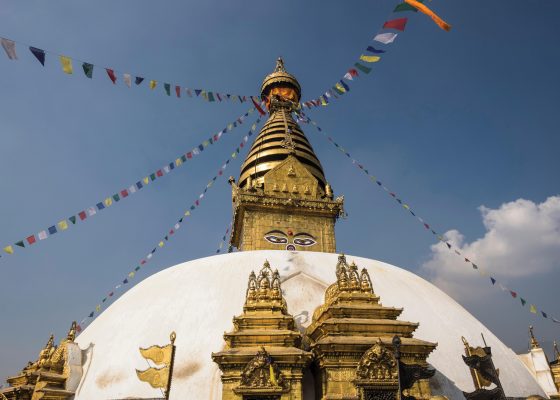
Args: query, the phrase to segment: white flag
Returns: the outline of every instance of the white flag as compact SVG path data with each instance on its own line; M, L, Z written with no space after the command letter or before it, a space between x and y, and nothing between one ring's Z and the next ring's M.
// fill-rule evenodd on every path
M178 223L174 225L174 229L177 230L180 228L180 224Z
M47 237L47 232L44 230L40 232L39 231L38 236L39 240L43 240L47 239L48 235Z
M389 44L393 42L396 39L397 35L396 33L386 32L388 33L382 33L375 36L373 40L384 44Z
M94 207L89 207L87 210L89 216L92 216L96 214L96 211Z
M163 169L165 173L169 173L170 171L170 170L169 166L165 166Z
M126 73L124 74L123 75L123 79L126 85L130 88L131 86L131 75Z
M151 259L153 257L153 253L151 253L146 256L147 259Z
M17 60L18 58L16 52L15 46L15 42L11 40L3 38L1 38L0 42L10 60Z
M344 76L345 79L349 80L353 80L353 77L352 76L348 71ZM329 97L331 96L327 93L325 94Z
M137 190L135 185L131 185L128 189L128 190L131 194L136 192Z

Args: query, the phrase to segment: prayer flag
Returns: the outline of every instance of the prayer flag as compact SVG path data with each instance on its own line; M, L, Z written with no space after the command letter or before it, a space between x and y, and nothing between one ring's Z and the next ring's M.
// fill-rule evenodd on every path
M265 112L260 106L257 101L256 102L254 98L252 98L252 101L255 107L261 116L264 116L266 114Z
M157 177L161 177L163 176L163 172L160 170L159 169L156 173Z
M76 216L73 216L69 217L69 219L72 223L73 224L77 223L76 222Z
M112 197L114 201L118 202L119 200L120 202L120 198L118 194L114 194Z
M82 221L87 218L85 211L82 211L78 213L78 215Z
M163 169L165 173L169 173L170 172L170 168L169 166L165 166Z
M517 293L511 290L510 289L510 293L513 298L516 298L517 297Z
M407 4L417 9L426 15L428 15L442 30L448 31L452 28L450 25L444 21L436 14L426 6L420 3L422 1L412 0L404 0Z
M88 316L89 318L93 318L94 314L94 312L91 312Z
M39 240L43 240L47 239L48 235L47 237L47 232L44 230L40 232L39 231L38 236Z
M120 193L122 197L123 198L127 197L129 194L127 190L126 189L122 189Z
M135 185L131 185L128 189L129 193L133 194L133 192L134 194L137 190Z
M490 277L491 281L493 285L496 283L496 279L495 279L492 277Z
M60 58L60 62L63 70L66 74L72 74L73 72L72 62L71 58L64 56L61 55L59 58Z
M44 67L45 64L45 51L41 49L30 46L29 48L31 52Z
M104 203L106 207L110 207L112 205L113 201L111 197L109 197L104 200Z
M177 96L179 99L181 96L181 87L179 86L175 86L176 97Z
M14 244L20 247L25 248L24 242L23 241L19 241Z
M388 21L386 21L383 26L384 29L393 29L401 31L404 31L408 18L397 18L399 19L395 19Z
M372 63L377 62L381 59L380 58L379 56L373 56L363 55L363 53L360 57L360 61L361 60L365 62Z
M96 214L96 211L94 207L89 207L87 210L89 216L92 216Z
M349 80L353 80L352 73L351 75L348 71L344 76L345 79ZM330 97L331 96L330 93L326 93L327 97Z
M48 228L48 230L50 235L52 235L58 232L57 231L57 230L55 226L54 225Z
M135 272L133 271L131 271L128 275L129 278L133 278L135 276Z
M397 36L398 35L396 33L388 32L385 33L377 34L373 39L373 40L384 44L388 44L393 43Z
M65 230L68 229L68 225L66 220L61 220L63 221L58 222L58 226L61 230Z
M542 314L544 318L548 318L547 314L543 311L541 311L541 315Z
M82 65L82 66L85 76L91 79L92 77L94 65L89 63L84 62Z
M198 89L195 89L195 93L197 97L201 94L202 90Z
M139 76L135 77L135 83L136 85L140 85L143 82L144 78L142 77L137 77Z
M186 90L188 96L191 97L192 97L192 93L190 89L188 87Z
M124 73L123 76L123 80L128 87L130 88L132 83L131 79L131 75L127 73Z
M208 92L208 99L210 102L214 102L215 101L214 96L212 92Z
M111 80L113 84L116 84L117 77L115 75L114 71L112 69L106 68L107 75L108 75Z
M355 63L354 66L361 71L367 74L369 74L370 73L372 69L369 67L363 65L359 63Z
M394 12L399 12L410 11L417 12L418 10L414 7L404 2L399 4L398 4L393 11ZM418 0L418 2L422 3L425 0Z
M98 209L99 210L103 210L105 207L105 205L101 202L97 203L96 205Z
M146 177L144 178L143 179L144 184L149 184L149 177Z
M139 181L135 183L137 184L136 185L138 189L144 188L143 187L143 186L141 182Z
M215 93L216 98L217 98L221 103L222 99L219 93Z
M522 304L522 306L525 306L526 302L526 300L522 298L520 298L520 300Z
M10 245L7 246L2 249L8 254L13 254L13 247Z
M342 86L343 86L346 91L350 91L350 87L343 81L341 80L339 81Z
M343 87L338 83L333 87L333 91L334 90L339 94L343 94L345 91Z
M153 80L151 80L149 84L150 89L153 89L151 90L155 89L155 88L157 85L157 81Z
M367 51L375 54L381 54L386 52L385 50L377 49L372 46L368 46L367 49Z
M167 95L170 96L170 84L168 83L164 83L164 88Z
M99 306L98 304L96 307L96 312L99 312L101 308L100 304Z
M153 182L156 178L156 176L153 172L150 176L150 178Z
M36 236L32 235L26 238L27 242L31 245L35 243L36 241L35 237Z
M159 247L163 247L164 246L164 242L162 241L160 241L158 245Z
M536 315L537 311L535 306L531 304L530 307L530 311L531 313L535 313Z
M8 39L2 38L1 37L0 42L10 60L17 60L18 58L16 52L16 45L14 41Z

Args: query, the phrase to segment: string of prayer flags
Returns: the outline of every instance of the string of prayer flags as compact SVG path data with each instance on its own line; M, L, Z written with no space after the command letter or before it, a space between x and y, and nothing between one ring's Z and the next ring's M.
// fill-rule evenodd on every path
M67 219L74 225L78 220L83 221L95 215L99 211L106 209L116 202L126 198L140 190L144 187L157 179L167 175L188 160L199 154L205 148L217 142L221 138L223 134L231 131L235 128L244 123L245 119L256 110L252 108L236 119L233 124L229 124L219 132L213 135L191 150L183 154L156 171L138 180L133 184L122 190L97 202L95 205L81 211ZM40 240L44 240L62 230L67 230L70 226L64 219L56 224L51 225L48 229L40 231L37 236ZM13 247L7 246L3 248L5 254L14 254ZM36 244L36 239L31 242L27 241L29 245ZM21 240L16 243L22 243L19 247L25 248Z
M412 7L416 10L420 11L431 18L440 28L446 31L450 31L451 27L448 23L443 20L429 8L423 4L421 0L403 0L407 5Z
M227 228L224 235L221 240L216 251L216 254L220 253L222 248L228 239L229 235L228 234L230 233L232 226L232 224L231 221ZM231 246L229 246L228 250L228 254L232 250Z
M199 207L208 190L212 187L219 177L224 175L224 171L245 145L249 139L255 132L261 120L260 115L248 132L232 154L219 169L217 173L207 184L205 188L192 204L190 207L185 210L181 216L169 231L165 235L163 239L159 240L150 252L138 262L135 266L126 276L126 277L115 286L111 290L80 323L80 327L84 327L86 322L91 322L95 316L101 313L103 305L108 306L108 299L113 298L118 291L128 285L135 276L137 272L151 260L156 252L164 248L166 242L168 242L192 214L195 209ZM224 237L232 230L228 228Z
M92 79L94 67L101 68L105 70L109 78L114 85L118 84L118 76L123 76L122 82L128 87L132 88L132 77L130 73L118 71L113 68L102 66L84 61L68 56L61 55L55 52L50 51L21 43L19 43L28 47L33 57L44 67L48 56L57 56L64 73L69 74L73 74L73 62L75 61L82 66L84 74L87 78ZM171 86L175 86L176 97L181 99L181 93L183 90L187 93L188 97L192 97L192 91L194 90L198 96L202 93L200 97L209 102L219 102L226 101L243 103L257 97L249 96L245 96L222 93L205 89L194 89L189 88L169 83L166 83L162 86L166 95L171 96ZM18 42L7 38L0 38L0 44L10 60L18 60L18 56L16 52L16 46ZM148 87L153 90L158 86L158 82L166 82L165 80L149 79L149 83ZM134 76L134 82L138 87L147 78L140 76Z
M370 182L381 188L407 212L417 220L430 233L440 242L445 245L448 249L461 258L461 260L468 264L483 277L488 277L492 285L500 287L500 289L507 293L514 299L520 298L522 308L526 305L527 300L519 295L519 292L505 286L478 264L474 263L470 258L463 255L461 251L452 244L439 233L427 222L421 217L403 200L388 188L361 163L352 157L350 153L323 130L317 123L301 112L295 112L298 120L306 123L310 123L338 150L344 154L347 158L369 178ZM560 320L552 317L546 312L541 310L539 311L535 305L530 304L529 312L536 314L540 314L543 318L548 319L555 323L560 323Z

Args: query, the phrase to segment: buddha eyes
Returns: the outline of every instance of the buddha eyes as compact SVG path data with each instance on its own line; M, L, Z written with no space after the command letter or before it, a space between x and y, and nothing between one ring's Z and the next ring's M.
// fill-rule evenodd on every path
M268 241L274 244L283 244L287 243L287 238L273 235L266 235L265 238Z
M301 246L310 246L316 244L316 241L310 238L295 238L293 241L294 244Z

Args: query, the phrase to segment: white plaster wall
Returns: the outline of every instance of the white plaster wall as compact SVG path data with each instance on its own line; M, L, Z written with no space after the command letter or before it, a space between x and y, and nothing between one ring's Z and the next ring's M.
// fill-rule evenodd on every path
M241 314L248 276L251 270L259 271L265 259L269 260L273 269L277 268L284 280L282 284L290 313L295 316L301 329L309 325L314 309L322 303L325 288L335 280L336 254L305 252L271 251L254 251L227 254L195 260L171 267L148 278L131 289L99 316L77 339L81 348L85 349L83 378L76 394L76 400L89 399L123 399L129 397L161 397L161 392L138 380L134 369L144 369L148 366L138 351L139 347L168 343L171 330L177 333L176 361L170 399L217 400L221 398L221 387L218 368L211 360L210 353L219 351L224 347L223 333L232 329L232 316ZM432 386L435 394L443 394L453 399L463 399L461 392L474 390L469 370L462 361L463 347L460 336L465 336L470 343L477 344L482 332L492 350L507 396L524 397L530 394L546 395L535 379L517 356L494 335L454 300L425 280L405 270L377 261L347 255L348 262L355 261L360 269L365 266L371 275L375 291L385 305L405 308L401 319L421 323L414 337L438 343L438 347L428 360L439 372Z

